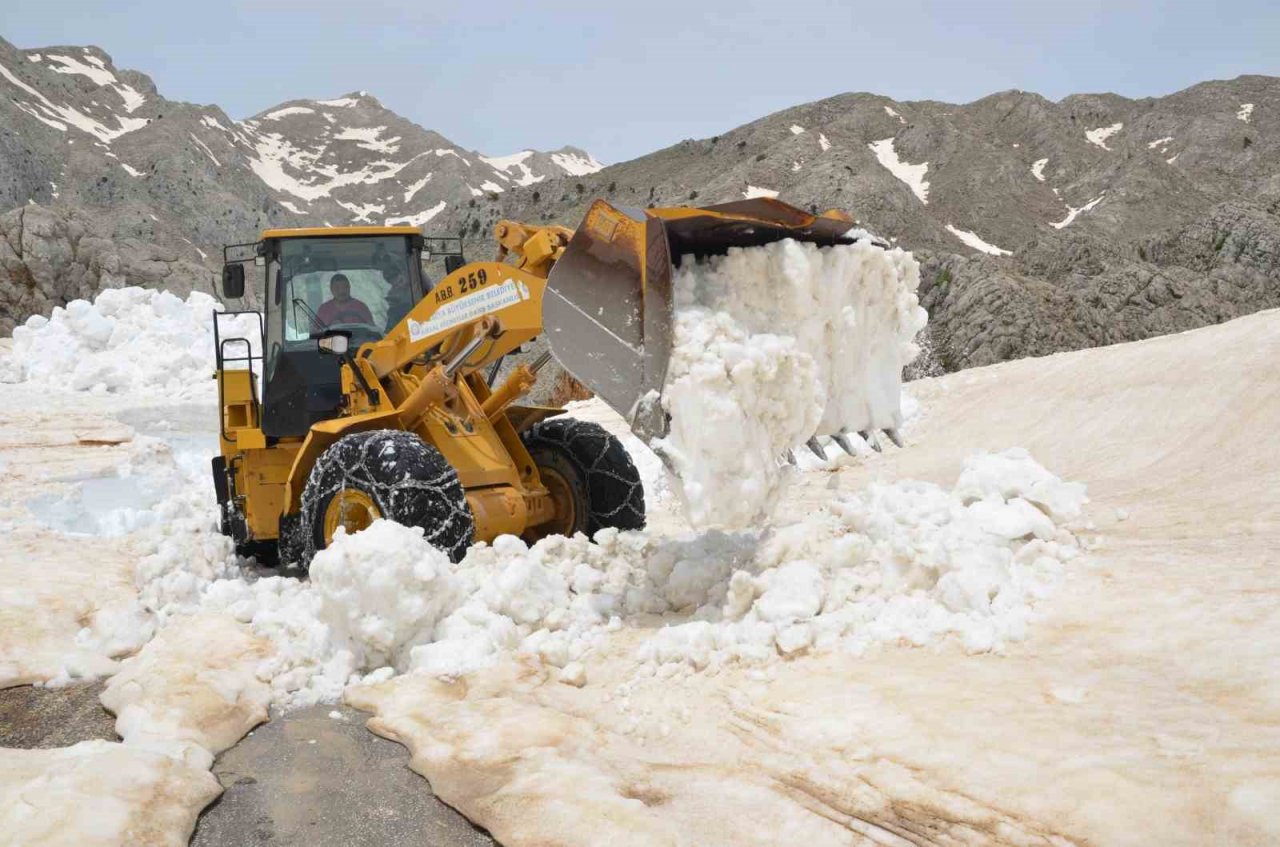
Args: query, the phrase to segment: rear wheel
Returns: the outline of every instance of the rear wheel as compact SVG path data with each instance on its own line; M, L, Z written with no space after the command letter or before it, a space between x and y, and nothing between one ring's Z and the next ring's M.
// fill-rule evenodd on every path
M393 430L378 430L344 436L321 455L311 472L303 494L298 536L302 565L308 565L315 552L328 546L341 527L349 533L360 531L381 518L424 530L425 539L457 561L461 559L474 538L474 521L456 472L439 452L412 433Z
M556 417L538 423L522 436L554 500L562 490L561 499L572 500L575 510L572 518L561 512L561 504L557 501L557 518L551 523L571 529L566 535L578 530L592 536L600 529L638 530L645 526L645 510L643 484L632 460L620 441L597 424L564 417ZM563 532L558 527L549 532Z

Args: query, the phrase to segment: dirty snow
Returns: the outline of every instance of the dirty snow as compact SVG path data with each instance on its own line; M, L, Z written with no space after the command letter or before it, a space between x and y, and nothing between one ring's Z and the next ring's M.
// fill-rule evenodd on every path
M1247 123L1251 122L1251 116L1256 105L1252 103L1242 103L1236 115L1237 119Z
M1012 251L1002 249L987 242L973 232L960 229L948 223L945 228L952 234L968 246L985 253L996 256L1011 255Z
M927 318L917 302L918 264L900 249L882 250L867 242L824 248L787 240L755 248L731 249L727 255L700 262L685 260L675 278L676 319L673 351L662 400L671 418L671 433L657 445L676 471L689 518L693 526L741 528L757 523L775 502L785 477L777 457L814 434L899 427L900 369L919 352L912 340Z
M805 128L796 124L792 124L789 129L792 134L797 135L801 134L805 132Z
M1079 214L1089 211L1099 204L1105 198L1106 192L1104 191L1100 195L1079 208L1067 206L1068 212L1065 218L1058 222L1054 222L1049 224L1056 229L1062 229L1071 224ZM1168 161L1172 163L1172 158Z
M1038 160L1033 163L1031 169L1032 174L1038 181L1045 182L1044 169L1049 160L1047 157Z
M924 179L928 170L929 162L924 162L917 165L912 165L900 159L894 147L894 138L887 138L867 145L875 154L880 164L887 169L898 179L908 186L922 203L928 204L929 182Z
M1114 124L1106 127L1100 127L1086 132L1086 137L1089 142L1106 150L1110 150L1105 141L1123 128L1123 123L1119 122Z

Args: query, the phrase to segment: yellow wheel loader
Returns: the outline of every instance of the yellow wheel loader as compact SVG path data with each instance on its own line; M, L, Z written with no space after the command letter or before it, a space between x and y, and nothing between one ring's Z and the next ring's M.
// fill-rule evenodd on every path
M503 359L542 334L564 368L618 412L645 441L660 437L668 430L660 399L672 342L672 269L684 256L706 256L786 238L823 244L850 243L851 217L834 211L815 216L775 200L762 198L702 208L630 209L595 200L578 229L503 221L495 226L497 259L464 263L459 239L426 237L417 227L356 227L265 230L257 242L224 248L223 296L243 298L247 265L261 269L260 309L214 313L220 417L220 453L213 461L213 478L224 531L243 553L303 567L343 529L354 533L381 517L423 529L428 541L458 560L472 543L510 533L531 540L550 534L644 527L644 498L640 476L622 444L598 425L563 417L564 410L520 403L551 354L513 368L500 384L494 381ZM227 337L221 330L228 318L250 315L256 332Z

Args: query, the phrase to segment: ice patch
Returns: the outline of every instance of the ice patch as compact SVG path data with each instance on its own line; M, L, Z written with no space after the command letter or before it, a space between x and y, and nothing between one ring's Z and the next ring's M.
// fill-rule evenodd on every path
M894 146L894 138L887 138L867 145L875 154L881 165L887 169L898 179L908 186L922 203L928 204L929 182L924 179L930 163L926 162L916 165L912 165L900 160Z
M965 244L984 253L997 256L1011 255L1012 251L1002 249L987 242L973 232L959 229L948 223L945 228Z
M1086 137L1089 142L1106 150L1110 150L1105 141L1123 128L1123 123L1118 122L1109 126L1096 128L1085 133Z
M1067 205L1068 213L1062 221L1049 224L1056 229L1062 229L1071 224L1080 213L1089 211L1096 206L1104 199L1106 192L1104 191L1100 195L1081 207L1077 208ZM1168 161L1172 163L1172 159Z

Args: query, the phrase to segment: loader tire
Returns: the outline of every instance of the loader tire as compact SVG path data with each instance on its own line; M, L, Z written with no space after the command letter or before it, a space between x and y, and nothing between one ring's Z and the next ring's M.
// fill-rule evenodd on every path
M315 463L303 492L300 531L305 566L309 564L317 551L325 548L340 525L352 532L363 528L379 517L407 526L422 528L427 541L459 562L474 538L474 520L455 470L436 449L412 433L396 430L377 430L346 435L328 448Z
M555 417L538 423L522 436L527 449L539 465L537 455L552 452L564 457L577 473L585 488L585 533L592 537L600 529L640 530L645 527L645 507L643 486L639 473L622 443L598 424L565 417Z

